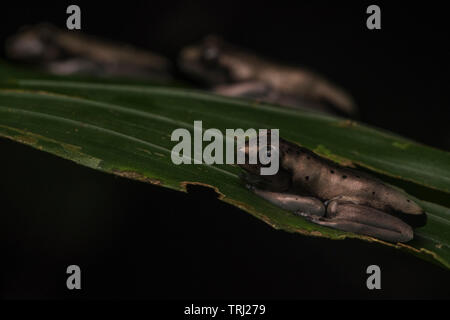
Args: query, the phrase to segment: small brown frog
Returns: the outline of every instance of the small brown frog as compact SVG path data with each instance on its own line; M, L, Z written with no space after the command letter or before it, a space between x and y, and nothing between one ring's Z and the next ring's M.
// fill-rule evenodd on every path
M280 168L278 172L272 176L259 175L261 164L248 164L240 165L246 172L245 179L249 188L259 196L282 208L293 212L304 217L313 223L359 234L367 235L391 242L406 242L413 239L413 227L419 227L425 225L427 217L422 208L410 197L405 193L368 174L343 166L321 157L309 150L280 138L278 152ZM258 145L247 143L245 151L247 157L252 147ZM270 157L275 156L272 149Z

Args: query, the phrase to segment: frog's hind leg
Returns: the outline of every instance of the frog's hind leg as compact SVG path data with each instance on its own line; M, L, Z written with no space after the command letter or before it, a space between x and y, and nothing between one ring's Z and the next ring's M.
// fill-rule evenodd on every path
M258 189L252 186L248 186L255 194L282 208L293 212L297 214L302 215L325 216L325 206L319 199L281 192L275 192Z
M413 229L407 224L401 220L387 213L368 207L346 202L341 202L336 200L330 202L327 207L326 217L307 217L311 221L317 224L355 233L371 236L391 242L406 242L413 239Z

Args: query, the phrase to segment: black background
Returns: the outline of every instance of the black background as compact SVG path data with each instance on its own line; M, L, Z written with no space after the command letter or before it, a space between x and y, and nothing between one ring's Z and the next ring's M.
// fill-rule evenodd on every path
M191 188L188 195L100 173L6 140L0 140L0 247L2 254L0 269L0 295L5 298L449 298L450 272L396 250L355 240L335 241L305 237L274 230L247 214L216 199L214 193L200 188ZM361 120L445 150L450 150L448 78L449 68L447 44L449 32L444 9L439 3L377 2L382 12L382 30L370 31L365 26L367 3L296 2L296 6L279 3L245 2L161 2L147 1L119 3L78 1L82 11L82 30L87 33L134 44L160 53L174 60L180 48L211 33L219 34L229 41L276 60L309 67L325 75L351 92L362 110ZM65 27L67 2L38 2L16 2L1 6L1 42L22 25L47 21ZM65 268L71 264L79 264L83 273L83 290L76 292L67 291ZM366 266L378 264L382 271L382 291L369 291L366 287Z

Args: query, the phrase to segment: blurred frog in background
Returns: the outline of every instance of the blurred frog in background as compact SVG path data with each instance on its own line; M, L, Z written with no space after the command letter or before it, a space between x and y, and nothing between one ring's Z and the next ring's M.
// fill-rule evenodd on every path
M16 61L39 66L48 72L60 75L82 74L107 77L142 78L156 80L169 80L171 64L169 60L162 56L145 50L141 50L125 44L109 42L86 35L78 31L71 31L60 29L50 24L38 24L38 25L24 27L7 40L5 50L8 58Z
M352 97L342 89L327 80L321 76L305 69L276 64L225 42L217 36L208 36L201 43L184 48L180 54L178 63L182 72L209 86L216 93L227 96L249 98L291 107L305 108L323 112L352 117L356 117L358 112L357 107Z

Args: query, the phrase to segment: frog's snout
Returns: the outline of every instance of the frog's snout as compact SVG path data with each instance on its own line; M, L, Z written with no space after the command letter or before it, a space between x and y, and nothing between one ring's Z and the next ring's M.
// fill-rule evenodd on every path
M237 147L238 156L239 158L239 154L243 159L245 163L241 163L240 164L238 160L238 166L239 166L246 171L253 174L260 174L260 170L261 164L257 160L258 148L257 137L252 139L248 140L241 146ZM253 155L253 159L251 159L251 154ZM255 157L256 154L256 159Z

